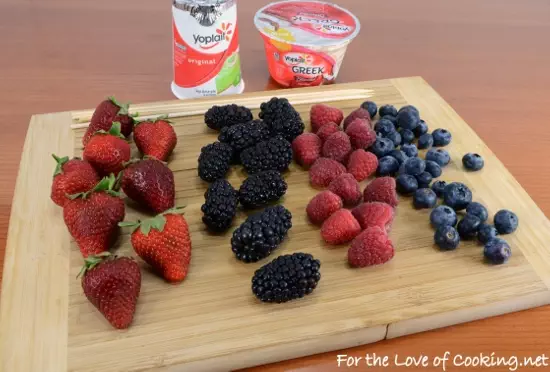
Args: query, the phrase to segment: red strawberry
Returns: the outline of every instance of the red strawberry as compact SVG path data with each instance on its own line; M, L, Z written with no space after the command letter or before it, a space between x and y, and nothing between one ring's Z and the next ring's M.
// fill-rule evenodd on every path
M326 105L322 104L316 104L311 107L310 113L311 131L315 133L324 125L328 123L332 122L338 125L342 122L343 118L343 113L340 109Z
M385 231L377 227L370 227L355 238L352 243L348 251L348 261L351 266L356 267L363 267L382 264L388 261L394 257L395 251L392 243Z
M327 187L330 183L330 182L341 174L346 173L346 169L343 165L336 161L331 159L325 158L318 158L315 162L311 167L309 171L309 176L311 185L315 187Z
M101 176L107 176L112 173L116 175L124 168L126 162L130 161L131 148L120 133L120 123L114 122L108 133L103 131L97 132L90 140L86 146L83 153L83 158L91 164Z
M185 219L180 213L182 211L176 209L167 211L152 218L134 223L123 222L118 225L135 228L131 236L131 242L135 252L168 282L180 282L184 280L187 274L191 256L191 241L189 231L189 227Z
M154 159L145 159L129 165L123 172L121 185L124 192L127 196L139 204L146 207L156 213L160 213L174 207L175 199L175 188L173 172L161 161Z
M103 178L92 190L85 193L77 194L71 196L71 200L66 203L63 210L64 221L71 235L75 240L83 256L86 257L90 255L98 254L108 250L111 244L118 235L118 228L117 224L124 219L125 213L124 202L113 189L116 182L115 176Z
M349 136L351 145L353 149L365 149L371 146L376 140L377 136L375 131L371 128L369 123L365 119L357 118L350 123L345 132Z
M153 157L162 161L166 161L174 149L177 143L177 137L174 129L168 120L159 118L155 120L149 120L141 122L137 122L134 131L134 140L139 151L144 155L149 157Z
M335 212L343 207L343 202L339 196L332 192L327 190L320 193L311 199L306 208L307 215L312 223L318 225L325 221L331 215Z
M322 143L320 139L316 134L312 133L303 133L294 139L292 143L292 148L294 156L296 162L304 167L308 167L312 165L320 156Z
M394 219L394 210L389 204L378 202L370 202L368 203L363 203L353 209L352 213L360 224L363 230L367 229L370 227L378 227L383 229L388 232Z
M348 135L341 131L331 134L323 144L322 153L323 157L330 158L343 163L347 161L348 157L352 150L351 144Z
M346 206L354 206L361 202L362 196L363 196L358 182L354 177L354 176L348 173L346 173L339 176L335 179L329 184L328 189L340 197Z
M340 209L332 214L329 218L325 220L321 228L321 236L328 244L335 245L346 243L352 240L361 232L361 228L357 220L355 219L350 211L346 209Z
M349 157L347 164L347 171L354 176L356 180L360 182L366 179L376 172L378 165L378 160L376 156L372 153L366 151L362 149L359 149L352 152Z
M324 143L331 134L341 131L341 128L336 124L331 122L324 125L316 132L317 135L321 140Z
M394 178L390 177L379 177L370 182L366 187L364 191L364 202L381 202L389 204L393 207L397 206L398 202L398 197L396 191L396 182Z
M51 191L51 199L58 205L62 207L69 201L68 195L80 193L89 191L98 183L100 179L93 167L87 162L78 158L74 158L70 160L66 157L60 158L55 155L52 155L57 164L54 174Z
M345 131L349 125L356 119L359 118L366 120L372 128L373 125L368 111L362 108L358 108L350 113L344 120L343 127Z
M82 280L82 286L85 296L100 312L109 322L114 327L118 329L124 329L129 327L133 320L141 288L141 274L140 269L136 261L129 257L119 257L110 255L107 251L96 256L90 256L85 259L85 265L79 275L83 275Z
M121 133L126 137L130 136L133 130L134 120L129 114L129 103L118 103L114 97L110 97L103 101L96 107L87 130L83 138L83 145L86 146L88 142L96 132L101 130L108 131L111 127L113 122L121 122Z

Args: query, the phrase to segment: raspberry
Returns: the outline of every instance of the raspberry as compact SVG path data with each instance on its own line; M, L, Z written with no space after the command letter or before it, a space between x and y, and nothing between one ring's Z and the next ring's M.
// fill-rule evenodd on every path
M347 161L348 157L352 150L351 144L348 135L343 132L336 132L329 136L325 143L323 144L322 153L323 156L344 163Z
M317 135L321 140L324 143L330 135L336 132L341 131L341 128L336 124L331 122L324 125L316 132Z
M378 227L386 231L389 231L394 217L394 210L389 204L378 202L370 202L368 203L363 203L353 209L352 213L360 224L362 229L365 230L371 227Z
M361 228L358 222L349 210L345 209L340 209L332 214L327 220L325 220L321 228L321 235L325 242L332 245L336 245L346 243L354 239L361 232Z
M350 113L344 120L343 125L344 130L348 129L347 128L355 119L360 118L366 120L372 128L372 123L369 112L366 110L362 108L358 108Z
M356 267L363 267L384 264L394 257L395 251L392 242L384 231L377 227L370 227L354 239L348 251L348 261L351 266Z
M315 187L326 187L336 178L341 174L346 173L346 169L343 165L336 161L331 159L325 158L318 158L311 167L309 171L309 176L311 185Z
M357 118L350 123L345 132L349 137L353 149L365 149L370 147L375 142L377 137L376 133L370 126L369 122L363 119Z
M358 181L354 177L354 176L348 173L346 173L339 176L330 183L328 189L340 197L346 206L355 206L360 202L362 198L362 193Z
M318 194L310 200L306 208L306 212L310 220L313 224L320 225L335 212L343 207L342 201L340 197L331 191L326 190Z
M292 148L295 160L299 164L305 167L309 167L320 157L321 153L322 143L320 138L316 134L312 133L303 133L294 139L292 143Z
M340 109L322 104L316 104L311 107L310 114L311 129L314 133L318 131L321 127L330 122L334 123L338 125L342 122L343 118L343 113Z
M394 178L390 177L379 177L374 180L367 185L364 191L364 202L383 202L388 204L393 207L397 206L398 202L398 197L396 191L396 182Z
M356 180L360 182L366 179L376 172L378 165L378 161L377 157L373 154L362 149L359 149L352 152L349 157L347 165L347 171L354 176Z

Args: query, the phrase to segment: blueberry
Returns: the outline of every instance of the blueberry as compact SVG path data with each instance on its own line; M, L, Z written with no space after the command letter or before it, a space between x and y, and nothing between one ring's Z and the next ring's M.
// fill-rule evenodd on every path
M434 141L432 136L430 133L426 133L422 135L421 135L418 140L418 148L421 149L427 149L431 147L432 147Z
M495 214L494 219L494 224L497 231L501 234L508 234L514 232L517 228L519 223L518 218L516 214L508 210L500 210Z
M444 225L437 228L434 237L435 244L442 250L453 250L457 248L460 242L460 237L457 231L453 226Z
M470 239L475 237L482 222L477 216L471 214L467 214L458 222L457 229L461 238L466 239Z
M401 136L397 131L393 131L384 136L386 138L392 141L393 142L395 147L399 146L400 145L402 140Z
M402 143L405 144L409 144L413 142L415 138L414 134L411 130L407 129L401 129L400 132L402 139Z
M443 167L449 164L450 160L450 156L448 152L446 150L442 149L437 149L431 148L426 154L425 159L433 161L440 165L442 167Z
M410 175L404 174L400 174L396 179L396 188L399 193L403 195L412 195L418 188L418 183L415 177Z
M412 105L404 105L406 106L402 106L398 111L398 114L404 111L412 111L419 115L420 116L419 110L414 106Z
M449 207L444 205L440 205L432 210L430 217L430 221L432 225L437 228L441 226L455 226L457 222L457 217L456 213L453 209Z
M426 160L428 161L425 161L426 165L426 167L425 171L431 174L432 178L437 178L442 175L442 170L440 166L435 162L430 160Z
M498 233L498 232L494 226L486 224L481 224L478 231L477 237L479 242L483 244L485 244L491 240L497 237Z
M418 209L427 208L432 208L436 205L437 201L437 197L435 193L429 188L420 188L415 191L413 198L413 203L414 207Z
M398 170L399 168L399 164L397 160L393 157L388 155L385 156L379 159L379 161L377 171L377 176L387 176L395 174Z
M488 212L486 208L481 204L477 202L472 202L467 206L466 211L467 212L465 213L474 215L477 217L482 221L480 222L485 222L488 218Z
M382 105L379 109L379 113L380 117L387 116L385 115L397 116L398 110L392 105L386 104L388 105Z
M472 193L470 189L465 184L458 182L454 182L447 185L444 190L444 200L445 204L457 211L465 209L472 200Z
M409 157L414 157L418 156L418 150L415 144L405 144L401 146L401 150Z
M420 120L419 124L413 131L416 137L419 137L428 132L429 129L428 126L424 120Z
M400 150L394 149L388 154L393 157L398 161L399 165L401 165L408 157L404 152Z
M404 162L405 172L407 174L415 176L421 174L425 169L425 164L424 160L421 159L416 157L411 157Z
M375 142L370 148L370 151L375 154L378 158L380 158L389 154L395 147L394 148L394 144L391 140L384 138L378 137Z
M438 197L443 197L444 193L444 190L446 186L447 185L445 181L440 180L435 182L431 185L432 190L435 192Z
M494 238L485 244L484 249L484 256L489 263L496 264L503 264L507 262L512 254L511 249L509 245L505 240L498 238Z
M361 108L362 108L368 111L371 118L372 120L376 114L378 110L376 103L371 101L366 101L361 104Z
M452 137L451 133L448 130L439 128L439 129L434 130L432 134L434 142L434 144L433 145L437 147L444 146L448 145L451 141Z
M404 129L414 130L418 125L420 121L419 113L413 110L404 110L400 112L397 114L398 126Z
M429 187L431 182L432 182L432 178L431 174L425 171L418 175L415 176L418 182L420 188L427 188Z
M381 116L381 120L386 120L390 121L395 125L393 126L397 127L397 118L396 116L388 115L384 115L386 116Z
M479 154L475 153L468 153L463 156L462 161L462 162L464 166L467 170L476 171L477 171L483 168L484 164L484 160L483 159Z
M385 136L390 133L396 131L394 124L391 121L383 119L379 119L374 128L375 132L382 135L383 136Z

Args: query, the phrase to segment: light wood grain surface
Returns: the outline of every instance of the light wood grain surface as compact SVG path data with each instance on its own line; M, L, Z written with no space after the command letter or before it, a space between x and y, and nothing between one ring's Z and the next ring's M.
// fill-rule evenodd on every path
M366 3L359 1L337 1L357 13L362 23L362 32L349 49L338 82L345 82L421 74L457 111L488 145L548 216L550 209L550 195L547 190L550 179L550 163L534 161L545 157L550 139L550 127L546 125L550 86L548 36L550 29L548 1L540 0L521 2L510 0L468 0L459 2L377 0ZM116 1L75 2L64 0L48 0L40 2L0 0L0 46L3 56L0 60L1 102L0 116L2 157L0 164L0 247L4 247L15 180L30 114L92 107L106 94L115 94L122 99L140 102L170 99L170 2ZM550 327L548 308L534 310L380 343L347 351L358 356L367 352L413 354L425 353L440 354L445 350L473 354L483 351L525 355L547 352L550 342L547 337ZM267 1L240 0L243 72L248 92L268 89L274 86L269 80L259 36L253 30L252 13ZM330 370L335 368L335 352L274 365L261 370Z

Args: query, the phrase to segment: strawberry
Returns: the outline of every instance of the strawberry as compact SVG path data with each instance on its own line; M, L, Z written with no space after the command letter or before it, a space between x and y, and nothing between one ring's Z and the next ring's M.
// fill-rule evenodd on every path
M322 156L328 158L333 159L341 163L345 164L352 149L349 137L346 133L340 131L330 135L324 143L322 149Z
M123 222L118 225L122 227L131 227L134 229L131 236L131 242L133 247L136 252L143 260L149 264L168 282L180 282L184 280L187 274L191 256L191 242L188 225L184 217L180 214L182 210L174 209L165 212L147 220L135 222Z
M134 140L139 151L146 156L155 158L162 161L167 161L168 158L173 151L177 143L177 137L174 129L169 121L163 118L159 118L153 121L151 120L137 122L134 131Z
M363 196L358 181L354 177L354 176L348 173L346 173L341 175L336 178L329 184L328 189L340 197L346 206L354 206L361 202Z
M332 122L338 125L342 122L343 118L343 113L340 109L326 105L322 104L316 104L311 107L310 112L311 131L315 133L324 125L328 123Z
M361 228L358 222L349 210L345 209L340 209L332 214L329 218L324 221L321 228L321 237L329 244L336 245L346 243L353 239L361 232Z
M113 190L116 181L115 177L112 175L103 179L90 191L83 193L75 194L70 196L71 200L66 203L63 210L63 215L65 223L71 235L75 240L83 256L86 257L90 255L98 254L108 250L111 244L118 235L118 229L117 224L124 219L125 213L124 201L119 197L117 192Z
M121 122L121 132L125 137L129 137L133 130L134 120L129 114L129 103L118 103L114 97L108 97L108 99L104 100L96 107L87 130L83 138L83 145L86 146L88 142L96 132L101 130L108 131L111 127L113 122Z
M156 213L160 213L174 207L175 199L175 189L173 172L161 161L154 159L145 159L131 164L123 171L121 185L122 189L127 196L139 204L146 207Z
M377 136L376 132L371 128L369 123L365 119L357 118L350 123L346 129L345 132L349 137L353 149L364 149L368 148L376 142Z
M380 202L370 202L368 203L363 203L353 209L352 213L360 224L362 229L365 230L371 227L379 227L389 232L394 216L394 209L388 204Z
M66 157L60 158L56 155L52 155L57 164L54 174L51 190L51 199L58 205L62 207L69 201L68 195L85 192L91 189L99 182L100 178L90 163L79 158L74 158L70 160Z
M296 162L304 167L308 167L312 165L320 156L322 143L320 139L316 134L312 133L303 133L294 139L292 143L292 149Z
M346 169L343 165L336 161L332 159L324 158L318 158L315 162L311 167L309 171L310 184L314 187L327 187L330 183L330 182L341 174L346 173Z
M332 215L335 212L343 207L343 202L339 196L330 191L326 190L317 194L316 196L311 199L306 208L306 212L310 221L314 224L319 225Z
M321 140L324 143L330 135L336 132L341 131L341 128L336 124L331 122L324 125L316 132L316 134Z
M108 133L102 130L95 133L84 149L83 156L84 160L88 161L101 176L107 176L113 172L116 176L124 167L126 162L130 161L131 148L120 133L120 123L114 122Z
M368 122L372 129L373 125L370 116L370 115L368 111L362 108L358 108L350 113L344 120L343 125L344 130L346 130L349 125L356 119L359 118L363 119Z
M347 171L354 176L356 180L360 182L366 179L375 173L377 169L378 165L378 158L372 153L366 151L362 149L357 149L351 153L348 159L347 166Z
M122 257L112 256L108 251L95 256L90 256L85 259L85 264L78 276L82 276L82 286L85 296L100 312L109 322L114 327L118 329L124 329L129 327L133 320L141 288L141 274L140 269L136 261L129 257Z
M348 262L353 267L363 267L382 264L390 260L394 257L395 251L392 243L385 231L378 227L370 227L364 231L354 239L348 251Z

